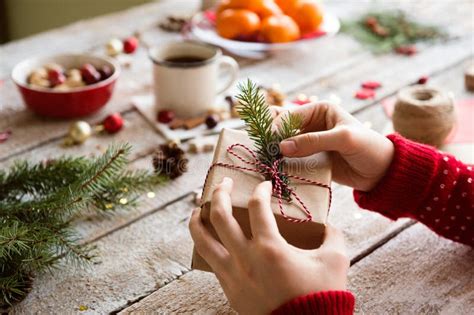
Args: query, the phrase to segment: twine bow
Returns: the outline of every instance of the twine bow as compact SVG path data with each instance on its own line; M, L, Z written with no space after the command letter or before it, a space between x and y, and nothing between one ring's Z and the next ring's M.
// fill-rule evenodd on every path
M322 183L298 176L289 174L279 170L281 159L276 160L270 167L260 161L252 150L243 144L236 143L227 148L227 152L246 164L255 166L253 168L226 163L218 162L213 163L209 169L206 178L204 188L206 185L207 179L210 172L214 167L218 166L245 171L259 173L271 179L273 184L272 191L277 198L281 215L290 222L299 223L307 222L312 220L312 215L304 203L297 194L286 182L281 179L282 176L324 188L328 189L329 193L329 197L328 212L331 204L332 192L330 186ZM283 207L283 201L282 192L287 191L301 206L306 218L302 219L294 218L285 214ZM249 153L253 159L252 160L246 159L234 151L235 147L240 147Z

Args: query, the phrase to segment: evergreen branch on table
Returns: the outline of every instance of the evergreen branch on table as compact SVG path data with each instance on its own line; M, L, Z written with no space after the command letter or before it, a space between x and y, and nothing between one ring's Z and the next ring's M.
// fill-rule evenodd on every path
M396 10L394 11L379 11L369 12L363 15L360 19L352 21L343 21L341 31L350 34L359 41L367 46L375 53L386 53L400 47L414 44L421 41L432 41L438 39L445 39L449 36L438 27L423 25L410 19L404 12Z
M126 170L130 148L128 144L110 146L103 156L95 158L78 158L64 157L35 164L24 161L15 163L9 170L0 170L0 308L9 306L23 299L30 289L32 278L35 274L55 267L58 260L63 259L80 267L94 258L93 246L83 245L72 225L73 221L85 211L95 211L99 213L106 213L114 210L129 208L135 205L140 194L167 180L164 176L142 171L134 171Z

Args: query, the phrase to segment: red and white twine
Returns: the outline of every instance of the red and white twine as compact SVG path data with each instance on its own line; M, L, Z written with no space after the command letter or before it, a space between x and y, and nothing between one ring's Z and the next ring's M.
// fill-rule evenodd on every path
M312 215L304 203L291 187L281 179L282 176L324 188L329 190L328 212L330 208L332 197L332 191L329 185L295 175L291 175L285 172L279 171L279 166L282 160L280 159L276 160L271 167L261 162L256 155L251 149L244 145L237 143L227 147L227 152L246 164L255 166L255 168L234 165L229 163L217 162L212 164L209 169L206 177L204 187L206 187L207 180L210 172L214 167L218 166L245 171L259 173L272 179L273 187L273 194L277 196L280 212L283 217L290 222L299 223L307 222L312 220ZM294 218L286 215L283 209L283 201L282 192L285 190L297 200L306 216L306 218L302 219ZM234 151L237 146L243 149L252 156L253 160L245 159Z

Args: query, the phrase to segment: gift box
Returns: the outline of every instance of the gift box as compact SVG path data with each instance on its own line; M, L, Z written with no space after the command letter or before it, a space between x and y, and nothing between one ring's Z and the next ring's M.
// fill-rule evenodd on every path
M306 249L318 248L322 243L330 202L331 161L328 153L319 153L309 157L301 158L284 158L283 172L301 179L291 178L289 186L296 194L287 198L279 198L277 193L272 198L272 207L280 233L289 243L299 248ZM220 184L224 177L231 177L235 183L231 196L234 216L240 225L247 238L251 239L251 233L247 205L255 187L266 179L261 172L244 170L240 168L256 169L255 165L247 162L254 162L255 158L247 149L254 150L253 142L244 131L228 129L222 129L214 155L213 163L207 176L202 196L202 209L201 214L203 223L213 236L219 240L210 220L210 205L214 189ZM191 268L213 272L204 259L194 250ZM229 153L228 149L234 144L238 144ZM304 222L294 222L308 220L311 215L311 220ZM278 201L281 200L281 209ZM299 203L298 198L303 204Z

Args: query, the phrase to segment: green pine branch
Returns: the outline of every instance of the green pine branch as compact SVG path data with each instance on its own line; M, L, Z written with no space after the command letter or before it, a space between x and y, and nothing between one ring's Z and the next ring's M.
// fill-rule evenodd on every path
M404 12L397 10L381 11L368 12L359 19L351 21L343 21L341 31L351 35L356 39L371 49L374 53L384 53L389 52L398 47L406 45L414 44L421 41L432 41L438 39L447 39L449 36L438 27L434 26L423 25L409 18ZM367 24L368 18L377 20L379 26L383 28L387 34L383 36L375 33Z
M295 136L300 133L302 122L302 116L289 113L283 118L279 126L276 130L273 125L273 119L268 105L263 94L255 83L248 79L245 84L239 84L240 93L236 96L239 101L237 110L241 118L246 123L246 129L250 138L254 141L254 145L256 149L259 160L268 166L272 166L275 161L282 158L279 148L279 143L283 140ZM286 183L290 182L286 177L282 176L282 180ZM283 191L284 197L289 197L288 191ZM280 171L282 170L283 164L280 164Z
M110 146L104 155L96 158L73 157L63 157L41 163L32 164L26 161L17 162L8 170L0 170L0 246L0 308L9 306L23 299L30 289L32 278L37 273L55 268L59 259L63 259L76 266L82 266L93 259L95 255L93 246L81 244L73 225L75 219L87 212L93 211L103 214L122 209L127 209L135 205L139 196L143 193L166 181L165 177L141 170L137 171L127 170L128 158L131 148L128 144Z

